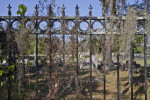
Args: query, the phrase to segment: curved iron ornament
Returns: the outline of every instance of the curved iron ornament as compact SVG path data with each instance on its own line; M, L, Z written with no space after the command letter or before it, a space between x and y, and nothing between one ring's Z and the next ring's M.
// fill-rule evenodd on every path
M61 17L51 16L24 16L26 17L23 17L27 19L25 27L27 29L28 24L29 22L33 23L33 27L32 34L44 34L48 33L48 30L52 30L52 34L71 34L71 31L77 31L78 29L78 32L73 32L73 33L81 35L94 34L98 34L100 35L105 34L104 23L103 21L106 19L108 24L109 22L110 17L104 18L103 16L97 17L92 16L92 12L90 7L89 10L90 8L89 16L79 16L79 12L77 10L76 12L76 16L66 16L65 13L65 8L63 4L62 11L62 15ZM13 24L15 24L15 22L22 23L22 17L18 16L11 16L11 7L9 4L8 10L9 8L8 15L10 16L0 16L0 23L2 23L6 22L7 25L6 26L0 26L4 29L4 27L6 27L6 30L1 30L3 31L6 31L6 33L10 33L8 32L15 33L18 29L13 28ZM137 17L137 23L138 21L137 29L137 33L135 34L143 33L144 27L143 23L146 19L143 17ZM114 17L114 20L126 20L125 17L126 16L117 16L119 17ZM121 34L117 31L117 27L114 24L115 29L114 28L113 33L110 32L112 34ZM80 24L85 23L87 24L87 28L85 30L81 28L82 25ZM100 24L100 28L94 28L94 24L98 22ZM60 27L56 28L55 27L55 23L59 23L60 25ZM43 30L43 26L40 26L42 22L44 22L47 24L44 24L44 28ZM145 55L145 66L147 66L146 59L146 52ZM73 23L74 24L73 26L69 25L69 23ZM65 29L61 28L65 25ZM49 27L49 23L51 26L53 27ZM107 33L109 33L109 29L108 31L107 29ZM78 9L78 6L75 8ZM144 47L146 48L146 44ZM35 14L38 15L38 13ZM36 28L36 30L33 29ZM75 26L76 28L73 27ZM77 55L78 57L78 52ZM92 95L91 98L92 100ZM115 24L117 23L113 23ZM145 48L144 50L146 50ZM146 43L146 40L145 41ZM92 55L92 52L91 53ZM145 69L146 71L146 68ZM146 81L146 78L145 79Z

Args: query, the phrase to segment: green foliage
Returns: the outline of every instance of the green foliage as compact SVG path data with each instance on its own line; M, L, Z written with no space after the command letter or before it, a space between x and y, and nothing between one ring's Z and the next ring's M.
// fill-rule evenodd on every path
M14 77L15 71L15 64L13 64L7 67L8 66L0 66L1 70L0 71L0 77L2 77L2 80L0 80L1 82L1 86L2 86L7 82L3 81L7 78L9 78L11 81L14 80L15 76ZM4 60L7 60L7 58L2 58L4 62ZM3 74L4 74L4 75L3 76Z
M4 71L2 70L0 70L0 75L1 77Z
M24 4L20 4L18 7L18 9L17 14L22 16L23 17L27 10L27 8Z
M30 62L28 62L28 66L31 67L32 65L32 63Z
M143 45L142 45L144 42L144 36L142 35L136 35L134 40L133 43L134 52L136 53L140 53L144 51Z
M15 66L13 65L12 64L9 68L11 72L14 72Z
M2 61L7 60L6 58L2 58Z
M27 30L26 32L28 35L29 31L29 30Z
M1 81L1 86L3 86L6 82L4 80L2 83Z
M33 55L35 53L36 43L36 37L34 35L30 35L29 38L29 42L28 49L27 53L30 55ZM47 39L49 38L45 37L38 37L39 42L38 45L38 54L43 54L47 53L45 52L45 48L44 48L47 42ZM56 41L56 43L57 43L57 42Z
M21 26L23 25L18 25L19 28L23 27Z
M11 81L14 80L15 76L13 75L12 75L9 77Z
M27 18L25 18L24 21L25 23L27 20Z

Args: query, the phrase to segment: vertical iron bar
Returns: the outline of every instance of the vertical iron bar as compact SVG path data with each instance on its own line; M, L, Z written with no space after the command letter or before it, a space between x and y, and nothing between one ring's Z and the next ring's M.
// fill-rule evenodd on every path
M7 34L11 34L11 8L12 8L9 3L9 6L6 8L8 8L9 22L8 31L9 33ZM11 81L9 77L8 78L8 100L11 100ZM9 66L10 66L12 61L11 56L11 37L9 37Z
M105 5L104 3L103 5L103 9L102 7L103 13L104 21L103 25L105 34L104 32L104 36L103 47L103 68L104 72L103 75L104 89L104 100L106 100L106 77L105 64L106 66L105 61L105 54L106 56L105 48L106 44L105 46L106 36L106 12ZM105 3L105 1L103 2Z
M90 32L90 100L92 100L92 38L91 29Z
M79 67L78 63L79 63L78 59L79 55L78 57L78 50L79 52L78 47L78 23L79 11L78 10L79 8L77 4L75 10L76 8L76 20L75 27L76 31L75 29L76 35L76 59L77 59L76 63L77 73L76 71L77 75L77 95L76 99L78 100L79 99L78 95L79 89L78 91L79 87L79 82L78 77L79 71Z
M120 64L119 59L119 36L116 37L118 37L117 42L118 46L117 44L118 47L116 48L118 49L117 52L118 52L117 55L117 100L120 100L120 88L119 75ZM118 18L119 12L119 1L117 1L116 15ZM120 29L119 28L118 26L118 33ZM115 2L116 2L116 1L115 0ZM115 14L115 13L114 12L114 14Z
M51 96L50 91L52 91L52 84L51 80L52 68L52 62L53 64L52 57L52 34L51 30L52 32L52 27L53 27L51 19L49 19L49 25L50 29L48 34L50 39L49 40L49 61L50 63L49 68L50 72L49 77L49 91L50 99L52 99ZM49 17L51 18L53 16L53 12L51 4L49 7Z
M38 100L38 34L36 32L36 100Z
M63 65L65 65L65 35L66 25L65 27L66 23L64 20L65 14L65 6L63 4L62 11L63 23L63 29L62 27L63 31L62 30L63 34Z
M133 100L133 44L131 40L131 42L130 46L131 44L130 49L130 64L131 68L130 66L131 71L130 69L131 73L130 71L131 75L131 100Z
M24 100L25 92L25 52L23 50L22 57L22 63L23 75L23 100ZM23 13L23 18L22 19L23 23L22 21L23 25L24 30L25 28L25 20L24 22L25 17L25 13Z
M106 40L105 35L104 33L104 37L103 50L103 68L104 72L103 75L104 87L104 100L106 100L106 77L105 64L105 38Z
M23 100L24 100L24 96L25 88L25 64L24 60L25 58L23 53L22 58L23 61L22 62L23 66L22 64L23 74Z
M89 11L90 9L89 14L89 23L90 27L89 25L90 29L90 100L92 100L92 64L93 66L92 57L92 32L91 34L92 27L92 23L91 19L92 15L92 6L90 4Z
M63 67L65 67L65 53L66 55L65 46L65 39L66 25L66 20L64 20L65 16L65 6L63 4L62 11L63 23L62 27L62 31L63 37L62 36L63 40ZM63 84L65 87L65 78ZM65 95L62 96L64 96L64 100L65 100ZM65 74L65 71L64 72ZM63 92L63 94L64 94L64 93Z
M77 72L77 100L79 99L78 96L78 89L79 85L78 78L79 71L78 58L78 33L76 33L76 55L77 61L76 62L77 70L76 74Z
M8 100L11 100L11 87L10 78L8 78Z
M63 67L65 64L65 34L63 32L63 38L62 36L63 40Z
M147 37L145 33L144 35L144 72L145 86L145 100L147 100L147 43L146 45L147 41Z
M38 34L36 32L36 100L38 100ZM38 16L38 6L36 4L35 10L36 8L36 12L35 13L37 18ZM35 28L36 26L36 31L38 31L38 20L36 18L36 25Z
M49 75L49 91L52 91L52 80L51 80L51 75L52 75L52 63L54 62L52 61L52 33L51 33L51 25L50 26L49 38L51 39L49 41L50 42L49 52L50 54L49 54L49 57L50 57L50 65L49 65L50 75ZM50 97L50 99L53 99ZM51 96L51 94L50 95ZM51 24L51 23L50 23ZM49 93L50 93L50 92Z
M119 61L119 54L117 54L117 100L120 100L120 89L119 76L119 70L120 66Z

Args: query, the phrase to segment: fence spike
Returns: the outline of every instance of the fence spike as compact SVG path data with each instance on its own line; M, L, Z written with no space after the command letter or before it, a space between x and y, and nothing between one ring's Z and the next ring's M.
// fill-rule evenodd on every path
M92 9L93 9L91 5L90 4L89 11L90 9L89 14L91 17L92 15Z
M77 4L75 8L76 10L76 16L79 16L79 8Z
M49 10L49 16L52 16L53 15L52 6L50 3Z
M35 13L37 17L38 15L38 10L39 8L37 4L36 3L35 10L36 10Z
M12 6L11 8L10 3L7 8L8 8L8 15L11 16L11 10Z
M65 7L63 3L62 11L62 15L64 18L65 14Z

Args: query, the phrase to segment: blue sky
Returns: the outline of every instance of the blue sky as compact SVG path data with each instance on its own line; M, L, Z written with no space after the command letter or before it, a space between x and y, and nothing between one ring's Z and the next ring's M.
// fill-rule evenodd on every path
M75 14L75 7L78 3L80 10L79 8L80 16L88 16L89 12L89 9L88 8L90 4L91 4L93 8L92 12L93 10L93 16L101 16L101 9L99 0L56 0L56 5L62 7L63 3L65 5L66 9L66 15L69 16L74 16ZM28 9L26 15L33 15L35 10L34 8L37 3L38 5L38 1L40 0L0 0L0 16L7 16L8 14L8 10L7 8L9 4L11 5L12 9L12 16L16 16L17 15L16 13L18 9L18 5L20 4L24 4L26 5ZM132 4L136 1L138 0L127 0L128 3L131 4ZM142 0L139 0L140 1Z
M66 15L70 16L74 16L75 14L75 8L76 4L78 4L80 8L79 11L80 11L80 15L83 16L87 16L89 11L88 8L90 4L92 5L93 9L93 16L101 16L101 9L99 0L56 0L57 7L58 6L62 7L63 3L64 4L66 8ZM12 7L12 16L15 16L18 9L18 5L21 4L25 4L27 6L28 10L26 15L31 15L33 14L35 9L34 8L36 4L37 4L39 0L0 0L0 16L7 16L8 14L8 10L7 8L9 3ZM131 4L137 0L126 0Z

